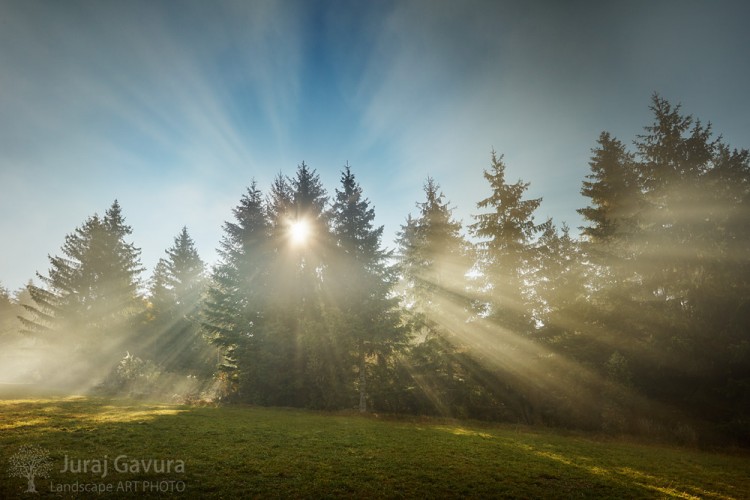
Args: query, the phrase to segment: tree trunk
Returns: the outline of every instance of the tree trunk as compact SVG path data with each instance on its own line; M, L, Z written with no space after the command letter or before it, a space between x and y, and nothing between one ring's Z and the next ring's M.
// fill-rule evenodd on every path
M36 486L35 488L34 476L32 475L28 477L27 478L27 488L26 492L31 493L37 493Z

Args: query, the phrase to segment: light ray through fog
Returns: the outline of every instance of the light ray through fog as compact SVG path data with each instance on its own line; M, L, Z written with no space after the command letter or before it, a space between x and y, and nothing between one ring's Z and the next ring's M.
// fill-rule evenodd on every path
M547 347L539 340L501 326L487 319L475 316L469 322L464 319L470 316L465 306L473 298L465 289L459 294L460 286L447 284L443 286L433 283L436 292L428 295L430 306L426 314L428 322L442 332L441 336L462 353L466 353L483 368L483 373L473 373L488 387L503 385L498 389L518 392L520 398L540 407L539 401L532 403L533 399L553 395L565 397L578 415L599 416L603 410L601 393L617 391L622 401L627 401L630 411L642 412L643 417L666 414L675 419L676 412L663 403L652 401L616 382L604 379L601 374ZM449 416L449 402L442 400L434 381L414 369L406 358L400 357L396 360L408 371L439 413ZM609 343L614 350L619 346L612 332L594 329L586 324L586 341ZM562 317L566 327L573 331L584 326L582 319L569 316ZM494 380L483 380L489 374L498 378ZM664 359L667 364L679 361ZM640 355L646 357L649 353L644 350ZM578 425L586 425L584 417ZM527 423L539 422L530 418ZM471 372L471 366L463 366Z

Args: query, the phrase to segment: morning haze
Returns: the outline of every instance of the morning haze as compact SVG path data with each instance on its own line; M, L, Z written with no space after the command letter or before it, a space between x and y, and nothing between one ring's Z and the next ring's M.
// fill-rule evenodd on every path
M750 360L750 159L748 144L746 4L739 2L351 2L0 2L0 235L0 406L2 413L0 496L11 498L29 493L83 495L422 497L746 497Z

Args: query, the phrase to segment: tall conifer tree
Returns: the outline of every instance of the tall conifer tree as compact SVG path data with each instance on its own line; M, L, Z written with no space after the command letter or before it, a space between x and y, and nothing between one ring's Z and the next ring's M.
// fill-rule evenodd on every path
M428 324L435 328L439 328L435 321L443 306L442 300L464 302L466 291L465 275L472 265L468 257L468 246L461 234L461 223L453 219L450 207L438 185L432 178L428 178L424 186L425 201L417 203L420 215L416 218L408 217L406 224L402 226L398 241L401 264L401 271L406 284L406 301L415 305L415 310L423 314Z
M203 309L203 331L210 340L222 350L225 360L222 366L222 373L229 384L228 391L247 400L256 401L263 374L259 360L267 319L265 314L269 281L270 235L266 207L261 193L254 180L233 211L234 221L224 223L224 234L218 250L220 261L214 266Z
M534 330L529 292L526 285L524 276L531 271L535 257L534 243L538 235L551 225L549 221L537 225L534 219L534 214L543 199L522 199L530 184L520 181L510 184L506 181L506 167L502 159L493 150L490 170L485 170L484 175L492 190L491 195L477 203L477 208L489 210L474 216L476 222L470 226L471 233L479 239L478 246L480 268L486 281L485 307L488 318L498 325L515 334L528 335Z
M401 325L396 298L392 297L397 278L394 266L387 264L392 254L381 249L383 226L374 227L375 213L368 199L364 198L362 190L348 164L341 176L341 189L337 189L330 216L336 244L336 249L331 267L332 280L330 287L336 298L336 304L342 315L344 329L338 336L339 342L353 342L358 369L359 411L367 412L368 359L375 358L386 364L393 350L405 341L405 330Z
M77 369L78 374L70 376L80 382L81 377L98 375L86 370L100 368L97 372L109 369L112 363L123 355L131 338L136 314L141 311L142 304L139 294L141 266L139 258L140 250L124 239L133 232L125 222L119 203L115 201L102 218L94 214L72 233L66 236L61 256L50 257L51 266L47 275L37 274L44 286L29 285L28 289L34 305L26 305L27 317L22 318L26 333L37 333L56 346L61 356L70 355L83 357L81 363L68 365Z
M591 172L583 183L581 194L591 199L591 206L577 210L589 224L580 229L587 240L603 246L614 241L632 239L637 228L637 217L642 205L640 182L633 155L626 150L624 144L606 132L602 132L597 141L597 147L592 150L592 156L589 164Z
M409 216L399 235L398 240L403 299L411 326L416 330L415 342L409 353L409 375L412 383L419 387L418 403L419 411L434 411L446 415L466 415L466 400L475 388L471 386L471 364L463 352L465 322L468 317L470 300L467 295L466 275L472 264L469 258L469 248L461 233L461 223L453 219L450 206L435 180L429 177L424 185L425 201L416 203L420 213L414 218Z
M206 282L204 273L205 267L186 228L184 226L179 235L175 237L173 246L166 250L167 258L161 258L157 264L150 289L151 319L149 325L149 334L150 354L153 360L168 370L196 374L208 374L212 367L211 353L200 332L197 315Z

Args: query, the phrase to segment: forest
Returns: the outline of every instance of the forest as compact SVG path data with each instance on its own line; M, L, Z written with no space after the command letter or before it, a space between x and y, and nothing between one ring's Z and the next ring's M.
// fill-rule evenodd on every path
M686 443L727 442L750 445L750 161L748 150L732 148L706 124L656 94L650 104L653 121L628 143L602 131L591 149L590 172L580 184L588 205L578 210L585 222L578 232L557 221L534 218L543 200L527 196L528 183L507 178L503 154L491 151L484 173L491 195L476 202L473 219L464 225L453 217L449 195L434 178L426 179L414 213L404 217L394 250L388 250L373 207L348 164L332 192L303 161L292 176L279 175L267 189L252 180L225 223L217 262L209 266L201 259L186 226L181 229L148 278L121 205L116 200L100 215L95 213L67 235L58 253L49 257L49 268L16 293L0 288L0 345L7 359L15 359L14 382L66 392L197 402L205 400L266 406L439 416L509 422L665 438Z

